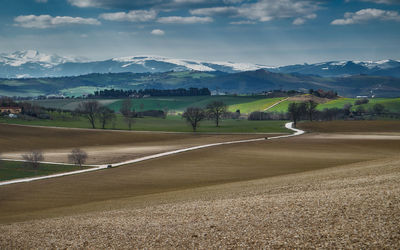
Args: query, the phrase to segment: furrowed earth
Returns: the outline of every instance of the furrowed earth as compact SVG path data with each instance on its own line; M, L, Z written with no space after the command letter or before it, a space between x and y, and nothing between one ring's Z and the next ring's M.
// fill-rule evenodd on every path
M299 127L315 131L298 137L213 147L187 152L111 169L76 175L24 183L0 186L0 247L5 248L214 248L223 247L234 248L400 248L400 133L400 122L376 122L372 123L352 122L342 124L313 122L309 123L299 123ZM152 141L143 137L143 141L127 142L126 138L136 133L123 132L119 143L112 144L109 138L107 146L116 146L140 143L156 145L187 145L224 139L236 140L233 135L222 135L155 134ZM56 148L60 150L76 146L72 140L57 140L58 133L46 128L53 138L43 149ZM14 150L30 149L23 145L24 140L16 139L11 144ZM32 140L44 140L44 136L36 136L32 131ZM101 138L104 132L91 131ZM95 142L79 146L95 147ZM256 138L261 135L239 135ZM86 135L87 130L75 130ZM345 126L345 130L334 129ZM63 141L61 146L57 141Z

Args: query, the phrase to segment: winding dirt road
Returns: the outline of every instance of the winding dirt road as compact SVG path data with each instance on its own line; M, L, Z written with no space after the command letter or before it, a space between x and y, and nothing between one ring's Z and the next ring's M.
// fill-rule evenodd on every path
M189 147L181 149L160 153L150 155L126 161L115 163L104 164L98 165L88 165L93 168L86 169L63 173L27 178L17 179L6 181L0 182L0 186L18 183L29 182L34 181L65 176L78 174L100 170L108 168L109 166L116 167L140 162L148 160L181 153L200 149L217 146L223 145L243 143L277 139L291 137L300 135L305 133L304 131L299 129L293 128L293 121L285 124L286 128L295 132L293 134L271 137L267 137L252 139L233 141L224 142L207 144L198 146ZM61 163L57 162L41 162L44 163L52 164L73 165L71 164ZM2 159L9 161L19 161L23 162L25 160L7 159Z

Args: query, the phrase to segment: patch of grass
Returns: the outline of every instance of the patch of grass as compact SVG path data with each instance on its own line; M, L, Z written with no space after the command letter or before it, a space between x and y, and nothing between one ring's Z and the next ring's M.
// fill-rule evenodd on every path
M318 110L322 110L328 108L339 108L339 109L343 108L345 104L349 103L353 105L356 99L352 98L337 98L339 99L332 100L322 104L319 104L317 107Z
M14 179L32 177L39 176L43 176L57 173L74 171L75 170L86 169L90 167L83 167L81 168L77 166L66 165L44 164L40 164L39 169L32 169L31 167L27 166L22 162L6 161L0 161L0 181L10 180Z
M284 98L264 98L266 99L262 99L249 102L231 105L229 106L228 110L232 112L234 112L239 109L242 113L250 114L252 112L257 111L261 111L267 108L277 102L283 99Z

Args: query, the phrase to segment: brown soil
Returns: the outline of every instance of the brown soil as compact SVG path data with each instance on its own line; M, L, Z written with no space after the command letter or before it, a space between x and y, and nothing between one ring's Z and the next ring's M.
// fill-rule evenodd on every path
M132 159L143 156L187 147L212 143L264 137L259 134L227 134L223 135L211 134L169 133L145 132L117 131L108 131L84 129L53 128L33 127L0 124L0 152L3 158L12 159L22 159L21 155L27 151L32 150L44 150L45 161L58 162L68 162L68 155L74 147L79 147L86 151L89 156L87 164L101 164L119 162Z
M212 185L230 182L249 180L313 170L397 155L400 144L399 140L357 140L314 138L306 139L313 134L297 137L270 141L213 147L152 160L136 164L79 175L4 186L0 187L0 221L9 221L22 220L73 213L80 211L79 205L86 205L83 211L92 211L98 209L98 206L90 207L90 203L116 199L137 197L145 195L195 187Z
M297 127L306 131L311 132L336 133L339 132L349 132L354 133L363 132L361 133L368 132L374 132L372 133L381 132L400 132L400 121L394 121L332 121L320 122L316 121L312 122L302 122L298 123Z
M107 203L101 203L103 211L55 218L0 225L0 247L23 249L30 248L83 248L87 249L122 248L168 248L190 248L203 249L226 248L286 248L312 248L335 249L339 248L372 249L400 249L400 158L369 161L321 170L245 182L234 183L152 195L141 197L141 208L133 199L117 200ZM115 202L123 209L109 210Z

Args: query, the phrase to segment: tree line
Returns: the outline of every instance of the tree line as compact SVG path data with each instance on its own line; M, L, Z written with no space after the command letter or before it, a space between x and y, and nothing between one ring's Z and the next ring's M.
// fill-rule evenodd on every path
M371 108L367 109L361 104L369 103L364 100L355 102L354 106L349 103L344 105L343 108L326 108L322 110L317 110L318 105L319 104L312 100L301 102L293 102L289 104L287 113L267 112L263 112L259 111L253 112L249 115L248 120L292 120L296 126L297 121L304 120L314 121L313 120L329 121L341 119L364 119L366 115L373 116L378 116L386 114L385 108L382 104L376 103Z
M128 98L130 97L141 98L145 96L208 96L212 94L208 88L191 88L187 89L181 88L176 89L154 89L134 90L112 89L107 89L96 91L91 95L88 96L88 98Z

